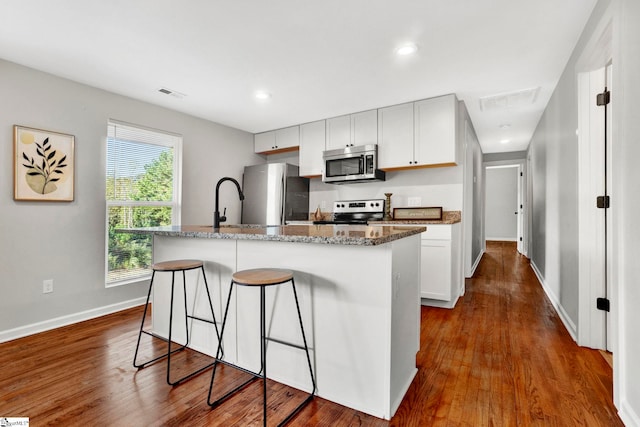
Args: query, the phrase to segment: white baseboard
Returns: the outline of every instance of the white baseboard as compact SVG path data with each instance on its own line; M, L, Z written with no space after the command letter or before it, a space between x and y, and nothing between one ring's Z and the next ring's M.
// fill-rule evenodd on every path
M492 241L511 242L517 242L517 238L512 238L494 237L486 237L485 240L488 241Z
M640 417L630 406L627 400L621 402L619 413L620 418L627 427L640 427Z
M577 328L573 321L570 318L559 301L557 297L550 289L546 284L541 274L534 261L531 260L530 264L544 291L561 320L566 329L569 333L574 341L577 342Z
M9 341L53 329L91 319L113 313L144 304L147 297L141 297L135 299L93 309L71 314L48 320L4 331L0 331L0 343Z
M457 297L451 301L438 300L426 298L421 298L421 305L441 308L452 309L456 304L458 300L458 297Z
M479 254L471 268L471 270L470 274L465 278L470 278L475 274L475 270L476 270L485 252L485 251L484 247Z

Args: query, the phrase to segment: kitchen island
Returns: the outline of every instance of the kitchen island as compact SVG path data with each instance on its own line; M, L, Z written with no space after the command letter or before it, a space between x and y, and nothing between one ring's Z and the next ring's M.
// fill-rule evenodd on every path
M221 322L232 273L239 270L264 267L285 268L293 271L317 385L317 394L326 399L381 418L391 419L417 372L415 359L419 346L420 316L420 234L426 227L395 226L310 225L289 225L285 226L228 226L215 230L210 226L178 226L125 230L136 233L153 233L154 262L176 259L192 258L203 259L217 320ZM240 285L233 294L224 339L225 360L258 372L260 363L259 292ZM301 344L296 312L290 285L267 288L267 330L270 337ZM270 342L267 354L268 375L272 379L303 390L310 390L306 357L301 350ZM156 275L153 304L153 325L156 333L167 336L170 274ZM194 322L190 348L214 356L217 349L215 333L210 323ZM208 306L202 280L194 270L188 278L188 306L205 318ZM180 325L179 308L184 303L176 297L175 324ZM185 342L179 328L174 327L175 341Z

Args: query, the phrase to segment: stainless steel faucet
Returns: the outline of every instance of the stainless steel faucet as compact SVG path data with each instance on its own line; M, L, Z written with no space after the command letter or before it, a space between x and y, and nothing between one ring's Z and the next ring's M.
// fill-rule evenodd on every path
M241 201L244 200L244 195L238 182L238 181L233 178L229 177L223 177L217 182L215 192L215 205L214 218L213 229L220 229L220 222L226 221L226 216L220 216L219 209L219 189L221 184L225 181L229 181L233 182L236 186L239 194L239 198Z

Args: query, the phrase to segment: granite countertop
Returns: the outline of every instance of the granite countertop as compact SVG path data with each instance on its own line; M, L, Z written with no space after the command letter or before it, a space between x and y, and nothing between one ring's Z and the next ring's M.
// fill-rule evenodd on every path
M378 225L387 224L391 225L404 224L451 224L461 222L461 211L443 211L443 216L442 220L399 220L377 221L369 221L369 224L374 225Z
M426 231L426 227L412 226L368 225L300 225L269 226L259 225L224 225L218 230L214 230L212 226L192 225L154 227L142 228L119 229L118 232L145 234L149 233L162 236L200 238L276 241L303 243L311 243L366 246L374 246L387 243Z

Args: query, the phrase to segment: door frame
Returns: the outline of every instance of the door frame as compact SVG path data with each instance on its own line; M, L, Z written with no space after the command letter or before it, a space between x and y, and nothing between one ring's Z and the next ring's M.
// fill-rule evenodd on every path
M528 258L528 235L527 228L529 212L528 202L527 167L527 160L524 158L515 160L492 161L484 162L483 167L485 174L487 168L510 167L517 167L517 178L518 196L517 194L519 209L518 207L517 230L517 251Z
M612 182L611 127L611 115L609 113L607 158L608 162L608 192L611 197L612 203L607 214L608 237L604 239L604 223L598 220L598 215L603 212L595 207L595 196L601 195L604 178L603 172L599 170L604 162L602 142L604 131L602 107L595 107L595 94L603 91L607 80L607 66L613 62L613 21L610 8L602 19L577 62L575 69L577 93L578 125L577 131L578 155L578 280L579 286L577 340L578 345L599 349L610 349L615 351L617 336L613 315L596 309L596 298L608 295L612 308L617 306L615 299L617 292L613 279L615 266L612 249L613 245L613 219L615 212L615 189ZM604 259L605 245L609 254L605 265L596 261ZM604 277L605 271L610 290L604 288ZM615 102L613 96L608 108L610 113Z

